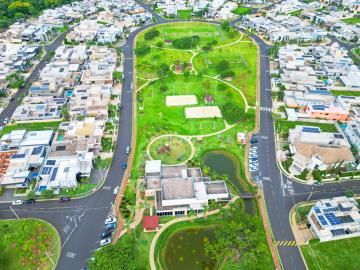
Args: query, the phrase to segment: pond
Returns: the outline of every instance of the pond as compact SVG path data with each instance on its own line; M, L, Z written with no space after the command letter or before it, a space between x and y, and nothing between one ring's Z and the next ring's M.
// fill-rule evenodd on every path
M240 163L238 160L238 158L229 152L224 150L214 150L208 152L204 154L203 158L204 164L212 170L221 175L225 174L229 176L229 179L237 189L239 193L246 193L245 185L244 180L241 179L240 174ZM254 212L254 206L252 200L244 200L246 212L250 214Z
M212 242L215 238L213 226L207 226L205 227L186 228L172 234L168 239L164 251L164 270L185 270L189 269L194 270L203 270L205 269L210 270L215 269L216 264L210 257L205 254L205 243L208 241Z

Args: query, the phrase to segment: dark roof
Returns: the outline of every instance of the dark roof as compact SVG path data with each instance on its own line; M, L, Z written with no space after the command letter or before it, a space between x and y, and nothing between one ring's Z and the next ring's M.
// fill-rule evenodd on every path
M144 216L143 223L143 228L146 229L156 229L158 227L159 223L159 216Z

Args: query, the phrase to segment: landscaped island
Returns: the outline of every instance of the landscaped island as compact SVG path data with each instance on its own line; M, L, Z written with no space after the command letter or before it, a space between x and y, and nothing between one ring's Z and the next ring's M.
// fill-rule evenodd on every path
M32 219L26 219L22 220L0 220L0 234L1 238L0 245L0 269L14 270L23 269L39 269L46 270L55 269L58 260L60 255L60 238L55 228L48 223L40 220Z

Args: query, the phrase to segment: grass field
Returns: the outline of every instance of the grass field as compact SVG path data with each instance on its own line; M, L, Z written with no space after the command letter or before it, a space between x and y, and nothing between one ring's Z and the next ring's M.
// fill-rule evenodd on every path
M350 25L360 23L360 17L352 17L354 18L349 18L343 19L341 20L347 24L352 24Z
M43 221L34 219L25 219L21 220L0 220L0 232L1 238L0 245L2 268L0 269L12 270L25 269L23 270L40 269L44 270L55 269L55 264L54 266L45 254L46 253L56 264L60 255L60 239L58 234L54 228L49 224Z
M347 96L360 96L360 91L343 91L331 90L331 93L336 96L344 95Z
M355 238L334 241L324 242L312 241L310 245L305 245L301 246L301 250L308 266L309 270L321 270L330 269L334 270L347 269L360 269L360 261L355 254L359 254L360 250L360 237L353 237Z
M177 164L183 162L189 158L191 153L191 148L188 142L181 138L177 137L163 137L153 142L150 148L150 153L153 159L157 160L161 160L165 164ZM165 151L160 150L165 149L168 145L169 149Z
M187 20L191 19L192 15L192 10L178 10L178 17L183 20Z
M56 130L60 124L62 122L60 121L54 121L50 122L39 122L25 123L13 124L9 124L1 131L0 136L4 134L8 133L14 130L19 130L24 129L28 131L39 131L53 129L51 130Z

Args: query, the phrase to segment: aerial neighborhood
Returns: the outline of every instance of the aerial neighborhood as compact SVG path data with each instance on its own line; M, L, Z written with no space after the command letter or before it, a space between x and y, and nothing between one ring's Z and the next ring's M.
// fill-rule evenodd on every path
M29 0L2 0L0 4L0 269L156 270L161 269L184 270L246 269L277 270L360 269L360 260L355 256L360 250L360 2L355 0Z

